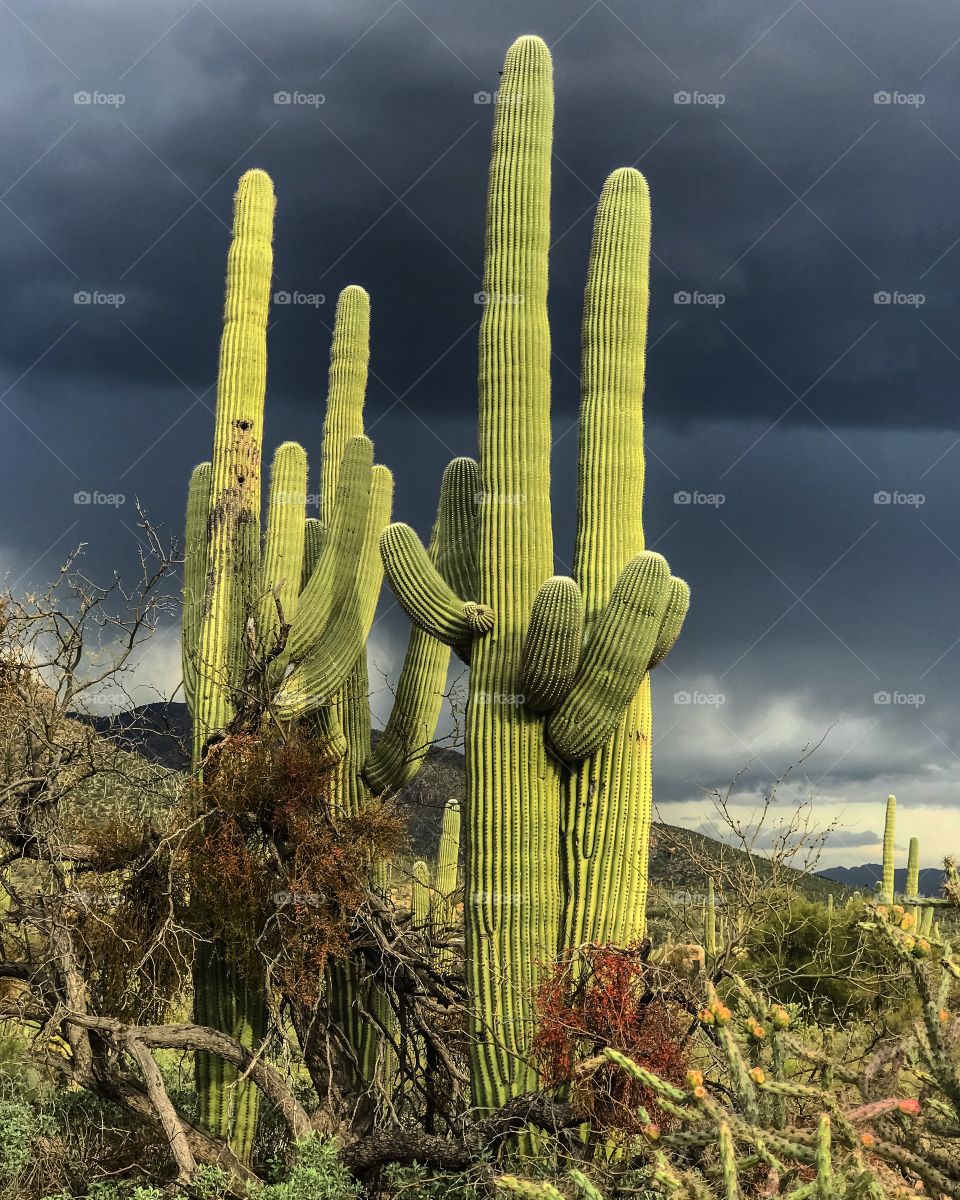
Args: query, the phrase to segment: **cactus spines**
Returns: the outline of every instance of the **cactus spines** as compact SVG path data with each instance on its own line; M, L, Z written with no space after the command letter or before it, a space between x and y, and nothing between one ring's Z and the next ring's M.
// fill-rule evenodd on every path
M690 602L690 589L686 581L671 576L669 595L663 621L649 664L651 670L663 661L678 639L683 626Z
M343 289L338 298L330 355L327 399L321 453L321 497L320 520L327 529L332 522L342 461L349 440L364 434L363 417L370 353L370 301L365 289L352 285Z
M896 799L894 795L889 795L886 803L883 844L882 878L881 891L886 903L892 904L895 897L895 836L896 814Z
M542 585L535 598L524 643L519 686L527 707L538 713L548 713L564 700L573 685L581 655L583 638L583 603L578 585L569 577L553 576Z
M729 1125L725 1122L721 1121L718 1128L718 1141L725 1200L739 1200L740 1193L739 1189L735 1146Z

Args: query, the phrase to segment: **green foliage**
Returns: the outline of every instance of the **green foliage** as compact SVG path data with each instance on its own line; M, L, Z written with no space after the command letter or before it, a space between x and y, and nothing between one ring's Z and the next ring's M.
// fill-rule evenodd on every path
M738 970L765 988L779 1003L797 1005L806 1017L827 1024L867 1021L892 1028L899 1025L909 1012L908 993L895 953L876 941L865 944L860 927L864 914L864 904L857 902L830 912L827 906L793 893L770 897L769 907L752 922L745 939L746 961L738 963Z

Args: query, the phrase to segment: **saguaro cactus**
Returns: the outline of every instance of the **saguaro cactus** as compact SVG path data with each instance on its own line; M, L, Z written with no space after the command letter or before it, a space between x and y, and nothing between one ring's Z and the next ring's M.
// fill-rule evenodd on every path
M306 519L307 459L300 445L284 442L274 455L262 554L260 520L262 439L266 380L266 330L272 270L273 186L264 171L245 173L238 186L228 267L212 461L195 469L188 494L182 646L185 693L194 724L194 767L201 774L207 750L238 718L266 713L283 722L308 721L333 761L340 760L339 805L354 812L369 794L396 789L414 775L434 735L450 651L413 634L408 656L417 666L402 683L386 739L390 754L371 755L365 645L383 578L378 540L391 515L392 477L385 467L373 464L373 445L363 434L363 409L369 357L369 296L359 287L347 287L339 298L333 337L323 446L320 519ZM203 946L194 971L197 1017L251 1042L264 1036L265 1009L257 981L237 978L218 946ZM473 541L477 465L461 459L445 475L433 547L435 564L461 585L470 578L469 555L459 548ZM232 1135L236 1152L249 1157L256 1120L257 1093L248 1084L235 1090L236 1071L219 1060L198 1056L197 1070L202 1116L215 1133ZM352 1020L346 1036L368 1041L373 1024ZM355 1007L344 976L343 1010ZM372 1061L367 1044L355 1055L360 1062Z
M495 116L489 181L479 371L480 513L475 590L453 585L436 571L410 528L391 525L380 542L388 579L415 624L469 658L471 670L466 732L468 833L465 907L468 981L473 994L472 1069L474 1103L490 1108L535 1082L525 1060L531 1021L529 1004L538 962L551 961L562 945L597 938L627 942L643 931L650 806L648 671L664 658L678 635L690 594L660 556L644 551L641 515L643 478L642 397L648 282L649 208L646 184L634 169L616 170L604 186L594 233L584 315L578 541L574 580L554 577L550 493L550 335L546 308L553 97L551 56L542 40L524 36L507 52Z
M886 806L883 840L883 851L881 891L886 903L892 903L895 897L895 838L896 816L896 799L894 795L888 795Z

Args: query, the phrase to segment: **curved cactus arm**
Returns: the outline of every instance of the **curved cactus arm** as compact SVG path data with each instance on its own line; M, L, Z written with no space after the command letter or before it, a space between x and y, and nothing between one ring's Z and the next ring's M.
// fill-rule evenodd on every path
M573 684L581 654L583 639L583 602L578 584L569 577L553 576L542 585L535 598L523 647L519 685L525 703L533 712L550 712L565 698Z
M650 661L649 669L651 670L660 664L667 656L680 635L690 605L690 587L685 581L676 577L670 577L670 592L661 628Z
M260 645L262 653L269 653L274 649L280 629L280 614L288 627L296 615L303 569L305 512L307 480L307 459L305 450L297 443L287 442L277 447L271 467L261 589L260 622Z
M574 684L567 697L548 719L547 734L554 751L564 761L577 762L598 750L612 734L637 692L648 669L650 657L662 622L668 595L669 567L661 555L644 551L626 566L585 648Z
M434 638L447 645L454 646L490 632L494 624L493 611L484 605L460 599L451 589L434 565L414 530L408 525L396 522L385 529L380 541L380 550L388 580L401 605L413 621Z
M896 817L896 799L894 795L889 795L886 804L883 841L882 878L882 892L886 903L892 904L895 898L895 839Z
M184 582L181 637L182 653L182 669L186 702L191 715L195 708L197 677L197 655L207 571L207 531L211 478L211 463L200 463L192 472L188 493L184 546Z
M364 777L374 794L399 790L416 776L434 737L442 705L450 654L449 646L432 637L417 625L412 625L391 713L375 749L364 766ZM457 582L470 582L476 568L475 545L475 523L479 476L478 464L467 458L458 458L449 463L444 473L429 555L441 576L456 590Z
M373 473L373 445L366 437L350 439L344 456L338 488L338 499L327 537L315 569L300 597L296 617L292 623L288 640L288 658L295 664L311 653L326 629L353 592L353 578L363 545L371 499L371 484Z
M260 567L260 472L266 380L266 339L273 257L272 246L275 199L272 181L264 171L251 169L241 177L235 200L233 238L228 255L224 324L220 348L214 442L211 469L208 576L199 641L196 716L198 743L225 726L234 713L234 692L243 674L245 655L244 627L259 598Z
M378 554L378 533L389 520L392 503L392 476L385 467L377 466L373 468L369 502L369 514L365 524L356 573L350 576L349 587L340 586L332 615L319 638L311 647L307 655L283 681L274 699L274 715L281 720L297 719L328 705L342 688L352 667L362 651L374 618L382 577ZM331 542L336 533L331 530Z

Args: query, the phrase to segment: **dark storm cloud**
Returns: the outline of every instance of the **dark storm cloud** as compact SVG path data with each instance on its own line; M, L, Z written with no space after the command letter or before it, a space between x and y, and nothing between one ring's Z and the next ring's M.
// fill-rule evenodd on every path
M208 453L231 194L242 169L265 166L278 187L275 291L313 299L273 306L266 442L298 437L317 460L333 302L345 283L360 282L373 294L373 352L367 423L397 481L397 511L425 532L445 461L475 448L476 343L491 94L506 46L520 33L538 31L553 45L557 88L551 292L555 360L555 487L558 569L567 569L573 544L580 309L593 208L606 173L634 162L649 176L655 209L648 399L648 537L692 583L695 599L687 631L656 682L658 798L682 811L754 758L754 795L837 722L793 794L818 793L828 813L880 802L892 787L932 814L946 806L958 779L960 649L954 599L960 586L960 450L957 185L960 180L960 18L946 1L850 0L846 3L597 3L446 5L435 0L259 6L246 0L71 6L16 0L0 10L4 152L0 215L6 286L0 294L0 503L7 515L0 544L12 581L44 579L70 545L85 540L93 575L130 567L136 547L135 495L156 519L178 529L189 468ZM405 626L385 600L374 653L395 671ZM176 676L175 631L149 659L158 680ZM114 502L76 504L88 492ZM78 305L78 292L108 300Z

